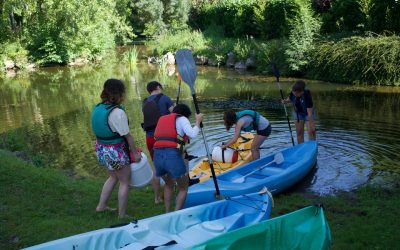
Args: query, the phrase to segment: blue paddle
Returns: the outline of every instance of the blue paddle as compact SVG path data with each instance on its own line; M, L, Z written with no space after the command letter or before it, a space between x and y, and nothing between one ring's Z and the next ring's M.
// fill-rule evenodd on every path
M181 79L187 84L189 85L197 114L199 114L200 110L198 104L194 87L195 82L197 74L195 61L194 60L191 50L187 49L182 49L177 51L176 56L176 61ZM216 191L216 198L219 199L220 197L220 192L217 181L212 159L206 138L203 129L203 123L201 123L200 126L201 133L204 141L208 159Z

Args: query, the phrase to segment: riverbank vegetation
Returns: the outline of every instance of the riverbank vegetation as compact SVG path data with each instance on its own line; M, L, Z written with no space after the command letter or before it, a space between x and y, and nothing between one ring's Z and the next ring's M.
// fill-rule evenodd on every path
M32 164L15 157L13 153L0 150L0 187L2 191L0 197L2 201L0 217L2 224L0 231L0 249L17 249L76 234L128 222L128 219L121 220L117 219L117 214L112 212L96 213L94 210L103 181L99 179L74 176L64 172ZM287 213L308 205L319 203L323 203L332 233L333 241L333 249L381 249L395 249L398 245L398 237L396 233L399 222L400 190L398 185L389 190L375 187L363 187L354 192L348 193L342 193L335 196L321 197L292 192L275 196L275 206L272 212L272 217ZM134 189L130 191L128 213L133 217L139 219L148 217L163 213L163 205L154 205L152 191L149 187L141 189ZM110 205L118 203L115 191L110 201Z
M24 1L0 0L0 61L6 69L32 68L36 65L67 64L80 64L98 60L112 47L132 41L135 35L147 39L155 56L162 55L167 52L173 52L183 47L190 47L199 58L199 64L207 64L217 66L225 65L242 69L255 68L260 72L270 73L270 61L277 63L283 74L289 76L305 76L317 79L350 83L360 83L394 85L400 85L398 38L400 30L400 1L394 0L195 0L122 0L92 1L88 4L82 5L78 0L70 0L59 3L50 0L36 1ZM357 65L358 55L368 55L368 60L363 59L362 65ZM381 55L377 49L383 46L387 52ZM344 47L356 52L349 55ZM343 66L337 72L337 65Z

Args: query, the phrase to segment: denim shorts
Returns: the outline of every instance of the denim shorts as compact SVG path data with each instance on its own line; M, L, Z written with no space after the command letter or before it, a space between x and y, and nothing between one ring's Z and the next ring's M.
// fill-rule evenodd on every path
M182 153L176 148L158 148L154 150L154 157L153 161L155 166L156 172L156 177L161 177L167 174L173 179L176 179L185 175L187 172Z
M293 116L293 118L295 121L300 120L302 121L306 121L310 120L308 118L308 113L298 113L298 114L295 112L293 112L292 114ZM312 116L315 121L315 113L314 111Z

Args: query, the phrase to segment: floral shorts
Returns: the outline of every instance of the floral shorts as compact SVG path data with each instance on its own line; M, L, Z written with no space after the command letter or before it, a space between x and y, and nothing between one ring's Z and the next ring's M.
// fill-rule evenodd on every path
M96 153L98 160L100 164L101 165L105 167L109 170L118 170L122 168L122 167L130 164L128 145L124 142L119 143L115 144L104 144L97 142L96 143Z

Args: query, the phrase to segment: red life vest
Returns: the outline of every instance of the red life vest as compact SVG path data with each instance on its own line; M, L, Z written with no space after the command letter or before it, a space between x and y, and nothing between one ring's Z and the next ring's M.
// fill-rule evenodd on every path
M176 126L176 119L181 116L175 113L172 113L167 115L161 116L158 122L155 130L154 137L156 141L153 148L177 148L183 150L184 146L188 140L187 134L182 137L177 133Z

